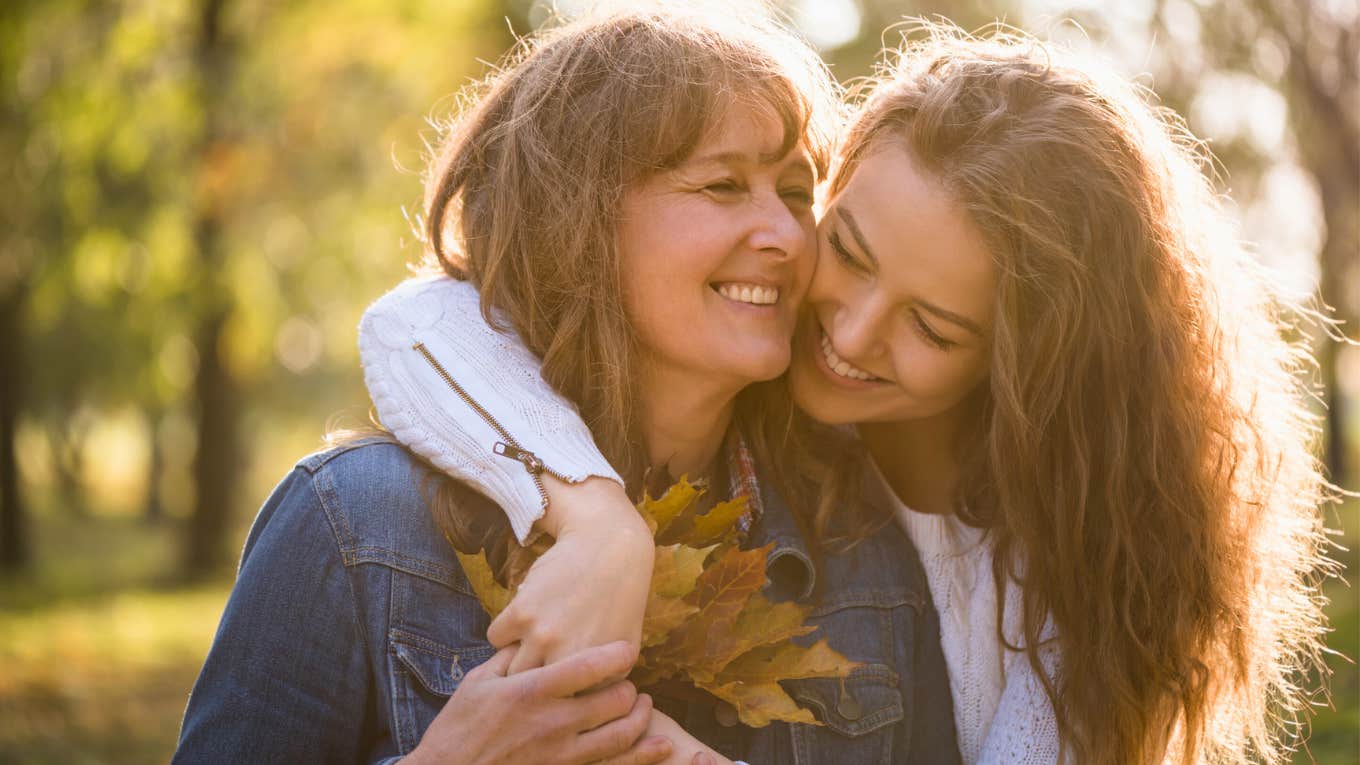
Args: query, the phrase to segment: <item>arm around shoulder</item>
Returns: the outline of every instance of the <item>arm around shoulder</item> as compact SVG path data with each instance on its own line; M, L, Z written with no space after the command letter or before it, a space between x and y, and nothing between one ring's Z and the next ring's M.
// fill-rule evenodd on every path
M523 543L548 505L549 495L542 482L550 475L572 485L594 476L622 484L621 479L600 453L576 409L541 378L541 361L528 351L515 333L490 326L481 310L480 297L472 284L447 277L425 277L407 280L369 307L359 326L359 348L367 385L380 420L402 443L446 473L477 488L504 509L519 540Z

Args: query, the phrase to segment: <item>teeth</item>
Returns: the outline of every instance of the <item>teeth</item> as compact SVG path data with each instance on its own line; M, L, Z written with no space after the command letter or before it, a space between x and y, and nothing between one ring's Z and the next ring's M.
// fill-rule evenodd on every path
M772 305L778 302L779 294L778 288L758 285L746 285L731 283L727 283L716 286L716 291L724 297L732 301L758 305Z
M821 338L821 346L828 366L839 376L860 380L871 381L879 379L869 373L855 367L839 357L835 352L827 335L822 331Z

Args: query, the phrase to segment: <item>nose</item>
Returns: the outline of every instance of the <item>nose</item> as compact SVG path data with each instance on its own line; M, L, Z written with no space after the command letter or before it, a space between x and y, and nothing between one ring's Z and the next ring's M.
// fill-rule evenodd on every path
M786 259L810 257L815 245L815 223L811 209L801 213L791 208L778 193L759 194L753 205L751 227L748 241L753 248Z
M876 357L884 347L883 336L886 314L879 308L873 294L858 294L837 306L834 326L828 329L834 347L838 355L857 366Z

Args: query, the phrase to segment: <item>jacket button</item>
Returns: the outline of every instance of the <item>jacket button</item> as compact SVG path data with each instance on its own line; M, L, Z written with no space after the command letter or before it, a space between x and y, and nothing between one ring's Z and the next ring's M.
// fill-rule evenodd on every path
M844 718L852 721L857 720L864 714L861 705L849 691L841 693L837 708L838 713Z
M734 707L727 703L723 702L715 706L714 715L716 720L722 727L734 727L739 721L739 717Z

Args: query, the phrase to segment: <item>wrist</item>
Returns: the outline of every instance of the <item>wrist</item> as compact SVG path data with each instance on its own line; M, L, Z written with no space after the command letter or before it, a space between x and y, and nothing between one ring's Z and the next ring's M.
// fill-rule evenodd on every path
M563 535L580 532L598 532L604 530L616 530L622 533L635 533L639 531L650 536L642 517L628 498L622 486L609 478L593 477L571 485L545 474L543 482L548 498L548 506L534 527L559 540Z

